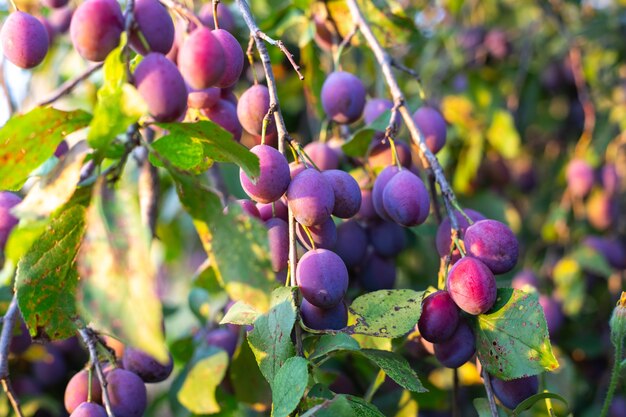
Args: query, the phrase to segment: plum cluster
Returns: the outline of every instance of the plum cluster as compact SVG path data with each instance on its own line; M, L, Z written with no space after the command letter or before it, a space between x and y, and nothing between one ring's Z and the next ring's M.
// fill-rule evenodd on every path
M138 349L126 346L122 346L118 351L121 355L121 360L114 364L108 363L103 363L103 370L106 383L106 388L112 411L117 417L142 417L147 407L147 396L146 383L156 383L164 381L169 377L173 369L173 361L171 355L165 364L159 362L148 354ZM106 413L103 404L103 389L95 373L86 368L73 375L67 385L65 391L64 402L65 408L71 417L105 417Z

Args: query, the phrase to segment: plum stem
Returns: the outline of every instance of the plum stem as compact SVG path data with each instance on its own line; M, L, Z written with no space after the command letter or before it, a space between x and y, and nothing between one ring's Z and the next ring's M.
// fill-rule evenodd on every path
M418 147L420 158L424 167L433 172L436 181L440 187L446 210L450 219L452 229L458 230L458 220L452 208L456 201L456 197L444 174L443 169L435 155L431 152L426 143L424 136L415 123L406 105L404 96L392 71L392 59L387 52L383 49L373 33L368 23L363 16L356 0L346 0L354 22L359 28L380 66L393 98L394 104L398 109L410 133L412 139Z
M15 12L19 11L19 9L16 4L14 0L9 0L11 5L14 9Z
M218 6L220 2L220 0L214 0L212 1L213 7L213 15L214 25L214 29L217 30L219 29L218 14Z
M246 52L252 73L253 77L254 85L258 85L258 79L257 75L256 68L254 65L254 54L253 50L255 42L255 39L253 35L250 35L248 46Z
M301 225L305 232L310 242L312 250L316 250L317 249L311 233L309 227L305 226L306 225Z
M76 323L79 325L78 332L83 340L88 349L91 363L94 369L102 388L102 398L106 412L108 417L116 417L112 410L111 404L107 388L108 384L105 377L100 363L98 358L97 347L98 339L96 333L90 328L85 326L81 323Z
M19 309L16 295L14 294L9 306L2 320L2 330L0 334L0 382L4 391L6 394L17 417L23 417L23 415L19 401L13 390L9 377L9 368L8 363L10 344L12 338L14 325L19 314Z

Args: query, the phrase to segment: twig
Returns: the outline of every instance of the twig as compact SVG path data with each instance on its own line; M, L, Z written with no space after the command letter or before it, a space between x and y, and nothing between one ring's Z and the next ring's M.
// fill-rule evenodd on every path
M399 70L406 73L416 80L419 83L421 83L421 76L414 70L397 61L396 59L392 58L390 62L391 66L394 67Z
M195 13L184 5L179 3L174 0L159 0L164 6L174 11L181 16L185 18L196 25L196 27L202 27L203 25L202 21L195 15Z
M113 413L107 388L108 384L105 377L100 363L98 357L97 347L98 339L97 335L93 330L88 327L83 327L78 329L80 335L88 349L90 357L90 361L96 373L102 389L102 398L106 412L108 417L115 417L114 413Z
M254 38L264 70L267 84L270 96L270 108L274 109L274 115L278 136L278 149L284 155L286 150L285 143L292 140L287 130L280 108L277 91L275 78L272 69L271 60L264 41L270 42L264 38L255 21L248 4L245 0L237 0L237 3L251 34ZM288 205L289 247L289 255L290 283L292 287L297 287L295 273L297 262L296 231L295 220L291 209ZM302 330L300 326L296 324L295 329L296 347L298 355L303 356L302 339ZM295 297L298 311L300 302L299 297Z
M491 413L492 417L499 417L499 415L495 401L495 399L492 388L490 379L485 369L483 369L482 374L483 379L483 383L485 387L486 392Z
M453 380L452 403L452 417L459 417L459 409L458 405L459 399L459 383L458 368L453 368Z
M253 77L254 85L258 84L258 79L255 66L254 65L254 53L255 37L251 34L249 39L248 46L246 52L252 73Z
M97 63L90 66L80 74L74 78L69 80L64 83L57 89L51 93L49 97L37 103L37 106L43 106L51 104L63 96L68 94L72 92L79 84L90 76L99 69L103 67L104 63L103 62Z
M15 293L6 312L3 319L3 326L0 335L0 380L2 387L8 398L17 417L23 417L19 401L12 388L9 378L9 368L8 363L9 351L15 322L19 314L19 310L16 296Z
M452 208L458 206L455 194L446 179L443 170L436 157L427 146L424 136L417 127L408 109L405 104L405 99L403 94L392 71L392 59L382 48L362 14L356 0L347 0L347 4L349 8L355 23L359 28L365 38L376 58L388 85L392 95L394 103L401 115L410 133L412 140L418 145L419 155L424 167L432 171L436 181L439 185L442 193L445 207L451 222L451 228L458 231L458 222L455 213Z

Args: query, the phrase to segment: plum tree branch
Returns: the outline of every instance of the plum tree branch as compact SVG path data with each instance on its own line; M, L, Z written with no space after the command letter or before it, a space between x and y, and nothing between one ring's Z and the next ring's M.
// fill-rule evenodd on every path
M17 417L23 417L23 415L19 401L14 392L9 377L9 370L8 361L10 345L14 326L19 313L19 309L15 293L4 316L2 330L0 334L0 380L3 389L6 394Z
M90 76L99 69L103 67L104 63L100 62L101 63L92 64L80 74L64 83L57 89L49 95L49 97L37 103L37 106L43 106L48 105L53 103L62 97L72 92L79 84Z
M427 146L424 136L417 127L405 103L405 98L392 71L392 64L393 60L389 55L382 47L374 35L368 23L363 16L356 0L346 0L355 24L358 26L381 68L382 72L389 87L393 100L409 131L412 139L418 147L419 155L423 165L433 173L436 182L440 188L446 210L451 222L451 226L453 230L458 230L458 222L453 207L459 207L454 192L446 179L442 168L436 157Z
M102 398L106 412L108 417L116 417L112 410L111 404L107 388L108 383L107 382L105 376L98 358L97 348L98 338L95 332L88 327L79 327L78 331L81 337L88 349L91 363L102 388Z
M270 57L264 42L272 44L276 44L277 42L266 36L258 27L246 0L236 0L239 8L254 40L263 66L270 97L270 108L275 110L273 112L278 134L278 147L280 152L285 155L286 149L285 142L291 142L291 138L287 130L282 114L279 103L275 79L271 63ZM289 254L290 286L297 287L295 273L297 262L296 231L295 221L292 210L288 207ZM299 355L303 357L302 338L302 330L300 326L296 324L295 328L296 344L296 348ZM295 65L296 70L299 74L299 67ZM299 300L295 300L298 307L299 305ZM293 58L290 59L293 66ZM290 54L287 51L288 59Z
M492 417L499 417L499 415L495 401L495 399L489 376L483 367L482 375L483 381L485 388Z

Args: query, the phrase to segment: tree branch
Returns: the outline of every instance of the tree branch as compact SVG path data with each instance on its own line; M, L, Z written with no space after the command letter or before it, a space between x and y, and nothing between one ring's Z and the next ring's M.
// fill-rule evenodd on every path
M94 369L102 389L102 398L106 412L108 417L115 417L114 413L113 413L107 388L108 384L105 377L100 363L98 357L97 348L98 338L95 332L88 327L84 327L77 329L80 335L88 349L90 357L90 362Z
M365 38L377 61L380 66L393 98L394 104L398 109L410 133L412 139L418 147L419 155L423 165L432 172L436 181L440 187L444 202L445 207L451 222L451 226L453 230L458 230L458 222L453 207L459 208L454 192L445 177L443 170L436 157L427 146L424 136L417 127L405 103L405 98L392 71L392 64L393 60L383 49L373 33L368 23L364 18L358 5L356 0L347 0L347 4L353 17L354 22L359 28Z
M492 388L491 383L489 376L483 367L482 373L483 381L485 388L492 417L499 417L499 415L495 401L495 399Z
M3 319L3 326L0 335L0 380L2 387L8 398L17 417L23 417L19 401L12 388L9 378L9 367L8 361L10 345L11 340L15 323L19 315L19 310L16 296L15 293L12 299Z
M246 0L236 0L245 21L254 39L262 62L270 97L270 108L274 110L274 117L278 134L278 147L280 152L284 155L286 151L285 142L291 142L291 138L287 130L280 108L277 91L275 78L272 69L271 60L264 41L275 44L276 42L261 32L256 23ZM289 256L290 286L296 287L295 273L297 262L296 233L295 220L291 209L288 205L289 247ZM296 344L297 353L301 356L303 355L302 346L302 330L300 326L296 324L295 328ZM300 300L296 300L298 312Z
M79 84L90 76L99 69L103 67L103 62L97 63L90 66L80 74L74 78L69 80L64 83L56 90L49 95L49 97L41 101L36 104L38 106L43 106L51 104L63 96L68 94L72 92Z

